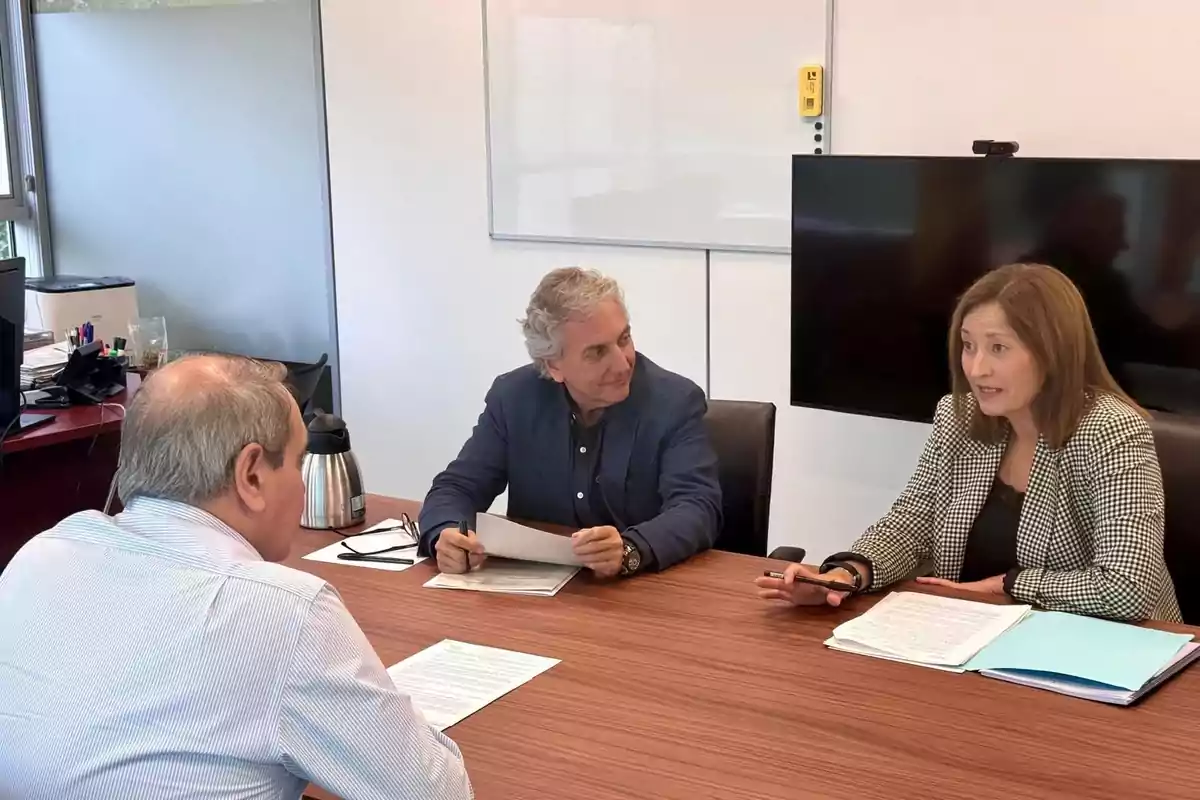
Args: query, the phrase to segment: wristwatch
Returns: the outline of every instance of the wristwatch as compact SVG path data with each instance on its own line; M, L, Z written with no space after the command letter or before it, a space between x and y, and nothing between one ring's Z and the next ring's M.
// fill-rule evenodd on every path
M854 588L852 594L857 594L861 592L863 587L863 579L861 573L846 561L827 561L819 568L819 573L823 575L835 569L841 569L847 572L851 577L851 581Z
M628 539L623 539L624 544L622 564L620 570L620 576L625 577L638 573L642 565L642 556L636 545Z

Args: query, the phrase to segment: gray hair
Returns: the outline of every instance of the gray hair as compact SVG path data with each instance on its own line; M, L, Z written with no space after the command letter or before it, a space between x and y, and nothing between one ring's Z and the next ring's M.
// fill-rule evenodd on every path
M520 320L528 353L544 378L549 376L547 362L562 355L560 329L569 319L584 319L591 315L599 304L607 300L616 300L628 317L623 293L616 281L594 270L576 267L554 269L543 278L531 296L524 319Z
M185 357L166 366L147 379L128 408L123 425L117 480L119 494L125 504L137 497L150 497L197 505L221 495L232 486L235 461L245 446L256 442L263 447L268 463L278 468L291 435L292 415L297 404L283 382L285 371L281 364L260 362L236 356L202 355Z

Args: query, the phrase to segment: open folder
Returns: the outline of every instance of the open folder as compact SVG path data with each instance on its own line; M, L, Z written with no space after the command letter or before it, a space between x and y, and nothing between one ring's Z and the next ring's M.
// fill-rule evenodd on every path
M967 664L967 668L986 676L1078 697L1120 705L1131 705L1200 657L1200 649L1189 634L1181 634L1060 612L1034 612L1029 618L985 648Z
M985 676L1102 702L1129 706L1200 657L1200 648L1190 636L1060 612L1032 611L1029 606L992 604L900 591L887 596L866 613L836 628L826 644L833 649L956 672L977 671Z

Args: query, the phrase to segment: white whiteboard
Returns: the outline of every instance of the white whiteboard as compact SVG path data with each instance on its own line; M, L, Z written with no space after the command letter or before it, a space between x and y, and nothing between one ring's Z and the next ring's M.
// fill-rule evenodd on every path
M489 0L485 1L492 230L495 237L651 244L718 249L788 250L791 230L791 155L814 150L814 121L799 116L798 71L803 64L824 63L826 35L825 0Z
M1020 145L1018 156L1085 157L1194 158L1200 156L1200 2L1193 0L1014 0L991 2L955 0L855 0L838 3L833 34L836 55L832 74L836 153L943 155L969 155L973 139L1016 140Z

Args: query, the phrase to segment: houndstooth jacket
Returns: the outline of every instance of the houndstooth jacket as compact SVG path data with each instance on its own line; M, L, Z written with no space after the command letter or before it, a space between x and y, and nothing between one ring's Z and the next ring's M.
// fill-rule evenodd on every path
M1070 439L1058 450L1050 449L1042 439L1038 443L1017 532L1018 575L1010 590L1015 599L1049 609L1123 620L1182 620L1163 554L1164 500L1161 476L1151 429L1141 416L1115 396L1097 396ZM958 581L970 530L994 483L1006 445L988 445L972 438L953 412L951 395L939 401L932 431L911 480L885 517L868 529L850 550L870 561L873 569L872 590L881 589L907 576L922 562L933 558L936 577Z

